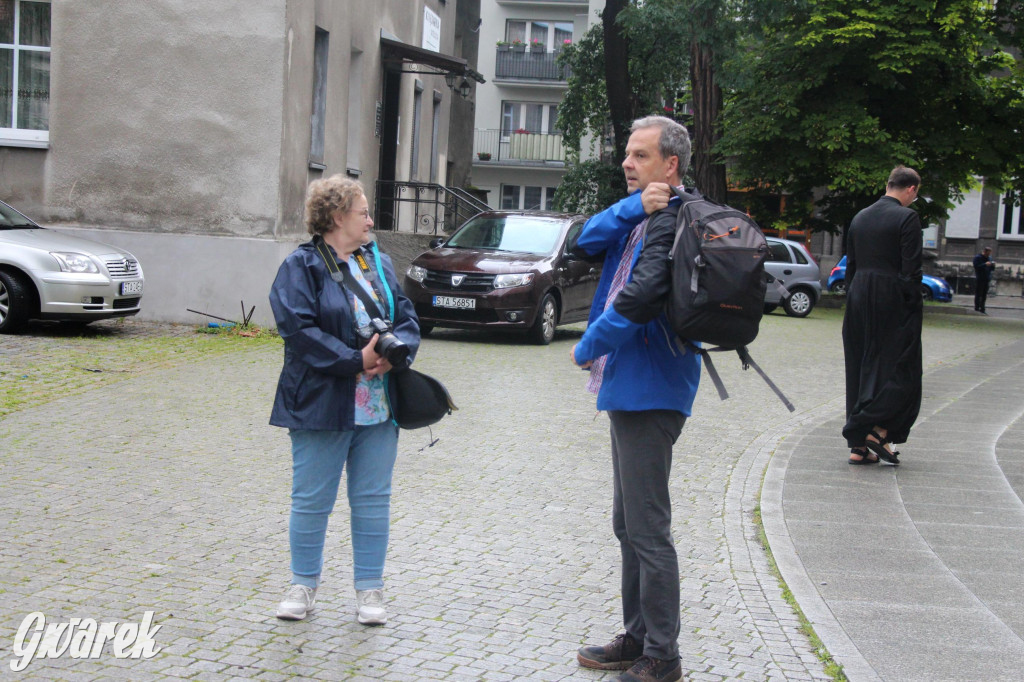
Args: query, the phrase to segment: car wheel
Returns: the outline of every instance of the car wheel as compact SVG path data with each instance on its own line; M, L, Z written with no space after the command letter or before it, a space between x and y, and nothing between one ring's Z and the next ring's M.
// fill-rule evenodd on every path
M923 300L928 301L933 300L934 296L932 290L925 284L921 284L921 292Z
M429 336L434 329L435 325L431 323L420 322L419 325L421 339Z
M777 309L778 306L775 304L764 304L763 311L764 314L770 314Z
M17 333L25 327L29 318L32 299L30 288L19 276L6 272L0 271L0 333Z
M542 301L535 320L528 333L531 341L536 344L541 345L547 345L554 339L555 328L557 324L557 305L554 298L551 294L546 294Z
M812 295L808 290L801 288L796 288L784 302L784 308L787 315L795 317L806 317L812 311L814 304L814 300Z
M838 280L833 283L829 289L831 293L838 294L845 294L846 292L845 280Z

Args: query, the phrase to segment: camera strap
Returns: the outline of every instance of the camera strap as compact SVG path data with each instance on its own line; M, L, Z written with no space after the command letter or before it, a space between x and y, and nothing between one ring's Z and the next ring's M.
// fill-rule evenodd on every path
M343 269L339 267L333 255L322 238L317 237L314 242L330 273L333 280L356 296L362 303L367 313L371 318L375 316L374 311L390 320L391 315L381 313L381 306L365 289L356 279L349 269L348 265ZM365 266L365 261L358 252L352 256L359 258L361 267ZM368 276L367 281L377 290L374 281ZM363 271L368 272L369 268L365 267Z

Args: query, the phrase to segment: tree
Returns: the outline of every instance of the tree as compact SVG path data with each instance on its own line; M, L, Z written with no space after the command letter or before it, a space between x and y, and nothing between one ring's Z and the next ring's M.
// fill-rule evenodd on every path
M678 8L669 0L649 0L641 5L625 0L609 0L602 15L602 23L594 26L580 39L560 53L559 63L571 70L567 91L559 108L558 124L567 150L569 169L556 194L556 205L562 210L592 212L605 208L626 193L620 165L624 158L629 126L636 117L652 113L664 113L665 102L673 102L687 81L689 52L684 23L678 20ZM583 139L589 136L596 159L580 162ZM606 142L612 153L605 154Z
M847 224L855 212L877 199L891 168L902 162L922 172L923 194L931 200L918 207L924 221L944 215L953 202L980 174L996 185L1017 183L1024 144L1024 101L1020 66L1004 48L1021 46L1015 22L1022 3L946 0L893 3L889 0L797 0L788 3L788 11L759 17L763 24L742 41L740 51L728 61L723 137L717 149L736 161L731 174L741 184L791 196L783 222L832 231Z

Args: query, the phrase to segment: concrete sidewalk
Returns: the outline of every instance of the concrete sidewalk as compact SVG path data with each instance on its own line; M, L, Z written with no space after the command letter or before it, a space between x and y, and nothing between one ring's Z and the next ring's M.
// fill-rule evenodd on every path
M981 353L967 361L942 365L925 374L922 413L902 451L900 467L844 465L845 443L841 437L843 402L839 397L786 436L770 462L761 499L765 529L784 578L821 639L852 680L1021 680L1024 674L1024 445L1024 340Z

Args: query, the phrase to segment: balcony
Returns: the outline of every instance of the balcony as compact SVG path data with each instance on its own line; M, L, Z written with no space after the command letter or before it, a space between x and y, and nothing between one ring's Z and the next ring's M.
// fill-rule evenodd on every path
M569 69L556 64L557 53L551 52L518 52L513 50L503 51L499 50L496 54L495 80L538 81L557 83L564 83L571 74Z
M498 5L541 5L576 6L582 9L586 10L589 4L587 0L496 0Z
M474 149L475 163L483 165L541 165L556 164L561 168L565 160L565 152L561 134L532 133L528 132L504 134L499 130L475 129L474 134Z

